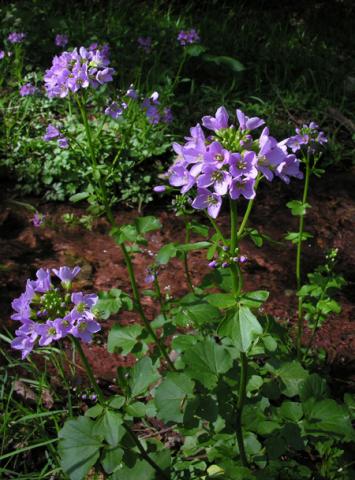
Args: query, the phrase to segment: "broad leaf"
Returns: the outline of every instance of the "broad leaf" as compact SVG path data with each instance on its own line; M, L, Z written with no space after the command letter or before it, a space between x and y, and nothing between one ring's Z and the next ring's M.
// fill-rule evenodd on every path
M244 294L243 293L241 300L241 304L242 304L250 308L258 308L267 300L269 296L269 291L259 290L257 291L248 292Z
M60 430L58 435L60 440L58 449L61 457L61 467L71 480L81 480L86 477L87 473L93 466L99 458L100 450L103 444L103 435L99 435L96 431L95 422L89 418L81 416L74 420L70 420L65 423L63 428Z
M96 422L96 433L101 434L105 439L108 444L114 447L118 445L118 443L125 433L124 427L122 426L123 422L121 415L117 412L107 410L102 417L99 418Z
M207 302L212 305L219 308L223 309L228 308L233 306L237 303L235 298L232 294L222 293L217 293L215 294L211 294L206 297Z
M172 243L169 243L161 248L157 254L156 258L156 262L159 264L167 264L171 258L176 257L177 252L177 248L176 244Z
M245 68L244 66L241 62L234 58L227 56L217 56L204 54L203 59L209 62L211 62L219 66L223 65L227 67L234 72L238 73L246 69Z
M262 327L257 319L250 309L242 305L234 314L227 315L225 319L222 322L218 330L219 335L231 338L241 352L247 352L256 337L262 334L263 330Z
M137 343L137 338L141 334L143 330L142 326L136 324L125 327L116 324L112 328L109 333L108 338L108 350L111 354L117 352L126 355L131 352Z
M202 383L207 389L212 389L216 386L220 375L227 372L232 366L233 360L228 350L223 346L216 343L213 338L207 338L188 349L183 355L183 359L186 365L186 371L188 375Z
M162 227L161 223L159 219L153 216L147 216L145 217L140 217L135 220L135 222L138 232L142 234L149 233L147 232L158 230Z
M174 373L168 373L163 381L156 390L155 395L155 402L157 409L157 413L158 417L167 422L171 421L176 422L182 422L184 413L184 409L187 399L192 397L194 387L194 383L187 375L173 372Z
M285 363L275 372L279 377L284 385L281 389L282 393L289 397L295 396L299 394L300 385L305 381L309 374L301 365L298 361L295 361Z
M153 367L152 360L148 357L144 357L136 363L132 369L129 384L131 391L131 396L133 397L141 395L147 392L149 386L158 380L160 376L156 368Z

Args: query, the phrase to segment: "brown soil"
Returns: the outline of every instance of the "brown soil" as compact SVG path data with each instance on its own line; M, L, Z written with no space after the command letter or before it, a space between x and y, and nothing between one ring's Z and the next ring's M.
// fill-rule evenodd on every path
M105 290L116 287L129 292L128 276L119 248L108 235L108 225L103 219L97 220L92 231L66 225L61 218L64 213L85 214L85 209L63 204L44 204L37 207L46 214L48 222L44 228L34 228L30 222L31 215L25 210L5 204L0 213L0 318L3 324L13 328L14 324L9 318L11 311L11 300L20 294L27 278L32 277L39 267L57 267L61 265L79 265L83 267L76 286L89 291ZM352 195L355 185L348 173L328 173L326 177L313 180L312 191L309 201L312 207L306 218L306 229L315 236L304 244L303 269L305 274L324 262L324 254L331 248L339 248L337 268L348 282L338 297L343 312L336 316L331 316L316 337L317 346L326 349L333 374L348 379L355 362L354 298L353 294L355 255L353 241L355 210L355 201ZM250 260L245 266L245 290L265 289L272 292L264 310L277 317L280 321L294 323L296 306L294 269L295 247L285 242L281 245L267 243L260 249L246 239L241 247ZM285 205L289 200L300 197L300 185L294 182L289 187L276 181L261 188L250 222L261 231L276 240L281 240L285 233L297 230L297 217L292 217ZM163 206L147 209L143 214L154 214L160 218L163 228L149 235L149 245L144 253L135 255L134 261L139 287L145 288L146 267L153 261L149 251L156 252L166 243L173 241L184 242L183 221ZM85 348L97 375L110 382L114 379L117 366L132 364L133 357L107 354L104 335L99 340ZM162 270L158 278L162 289L170 287L172 295L179 296L188 291L181 262L175 259ZM209 270L203 252L193 252L188 259L193 281L196 286ZM129 312L123 312L103 323L105 332L117 321L123 325L137 321L136 314ZM117 211L116 218L120 224L129 223L138 215L136 211ZM148 317L153 319L159 308L149 297L144 297L143 301ZM219 219L220 226L227 234L229 221L227 213L223 213Z

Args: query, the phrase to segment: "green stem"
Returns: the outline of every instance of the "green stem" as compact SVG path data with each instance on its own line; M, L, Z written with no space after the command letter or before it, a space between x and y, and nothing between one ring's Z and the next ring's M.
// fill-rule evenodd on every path
M183 256L183 260L185 273L188 285L190 290L194 293L194 288L191 277L188 264L188 253L184 251ZM185 242L187 245L190 241L190 230L189 226L185 221L185 232L186 230L185 238Z
M297 248L296 261L296 274L297 290L299 290L301 286L301 260L302 240L304 225L304 219L305 213L300 216L299 225ZM301 297L299 297L298 302L297 336L296 342L297 346L297 355L299 359L301 356L301 350L303 330L304 326L303 313L303 301ZM307 200L309 187L309 183L311 171L309 157L308 154L305 158L306 168L305 180L303 194L302 199L302 203L305 204Z
M240 238L244 230L250 215L254 202L254 198L250 200L249 201L246 210L237 234L239 239ZM260 182L262 175L260 175L260 173L256 179L254 190L256 191Z
M180 74L184 65L186 61L187 55L185 50L184 49L183 56L182 61L181 61L179 66L173 83L171 89L172 94L179 80Z
M123 425L129 435L136 445L141 454L142 458L154 468L159 476L158 475L157 480L169 480L170 476L165 473L151 458L146 451L142 445L139 439L134 432L129 426L126 422L123 422Z
M81 359L92 386L96 393L100 404L103 406L105 405L105 400L104 395L101 389L97 383L94 376L92 369L82 348L80 342L76 337L72 337L76 348L79 353ZM164 472L149 456L142 445L138 437L126 422L123 422L123 426L138 448L141 454L142 458L154 468L162 479L167 479L169 478Z
M105 399L102 391L97 383L97 382L94 376L93 371L81 346L80 342L77 338L73 337L72 336L75 347L78 352L82 362L90 381L92 386L94 389L100 404L104 405L105 403Z
M220 239L225 246L227 246L227 242L222 233L216 222L213 218L208 215L207 216L213 227L217 233Z
M239 385L238 400L236 408L236 421L235 423L237 440L241 461L243 466L248 467L248 462L245 451L242 424L242 418L246 395L247 372L248 366L248 361L246 353L242 352L240 353L241 366L240 383ZM231 233L230 251L232 258L236 253L239 240L237 226L237 207L236 201L230 200ZM231 264L232 278L232 285L233 293L237 298L240 295L242 286L242 278L240 268L234 263Z
M132 288L134 301L139 314L146 328L156 343L161 353L167 361L169 368L173 371L175 371L175 368L163 344L157 336L145 315L144 310L141 303L138 289L134 273L132 262L129 254L124 244L120 244L122 251L128 271L130 281Z

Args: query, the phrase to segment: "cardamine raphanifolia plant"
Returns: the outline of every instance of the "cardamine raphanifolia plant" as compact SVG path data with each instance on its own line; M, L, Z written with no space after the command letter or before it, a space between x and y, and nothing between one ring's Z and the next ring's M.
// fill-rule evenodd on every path
M10 316L13 320L21 322L22 326L15 331L15 337L11 344L14 349L21 350L23 359L27 357L37 344L41 346L46 346L67 336L71 335L85 342L91 342L93 334L101 329L95 318L93 309L98 299L97 295L72 291L72 282L80 271L79 267L72 268L66 267L51 270L55 275L57 282L53 282L50 270L41 268L36 273L37 280L27 280L25 292L12 301L12 306L14 313Z

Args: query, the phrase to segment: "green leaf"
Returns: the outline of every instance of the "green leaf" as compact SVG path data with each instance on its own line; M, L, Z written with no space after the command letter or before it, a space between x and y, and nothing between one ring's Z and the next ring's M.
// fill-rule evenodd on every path
M95 306L95 310L97 310L99 316L103 319L107 319L113 314L118 313L121 308L123 304L122 295L126 295L119 289L112 289L108 292L100 292L99 296L99 300Z
M103 459L101 463L105 471L105 472L109 474L114 472L116 469L120 469L122 466L122 460L124 452L121 448L117 447L105 449Z
M197 300L192 299L192 303L187 305L182 305L179 309L178 314L176 320L180 325L188 325L192 323L197 326L204 325L215 320L220 317L220 311L215 307L211 305L204 300L199 299L198 297L193 297Z
M185 51L187 55L194 57L198 57L199 56L206 51L206 48L203 46L199 44L194 44L192 45L188 45L184 47L184 51Z
M200 242L191 243L185 244L177 245L177 249L182 252L186 252L196 250L206 249L206 248L210 247L211 243L206 241L202 241Z
M257 247L261 247L263 244L263 236L255 229L251 229L248 233L250 237L250 238Z
M201 224L197 222L194 220L193 219L189 225L189 229L193 232L204 237L208 237L209 231L209 227L206 225Z
M234 72L238 73L246 69L245 68L244 66L241 62L234 58L227 56L219 56L209 55L205 54L202 58L208 62L211 62L219 66L222 65L227 67Z
M61 467L71 480L82 480L93 466L99 458L100 450L103 444L103 436L97 434L94 421L87 417L80 416L76 419L65 422L64 426L59 432L58 436L60 440L58 449L61 457Z
M145 416L147 412L147 406L145 403L141 402L134 402L126 407L126 411L128 415L139 418Z
M131 391L131 396L134 397L141 395L146 392L149 386L160 378L160 376L156 368L153 367L152 360L148 357L142 357L134 366L131 371L131 375L130 377L129 384Z
M216 385L220 375L227 372L232 366L233 360L228 350L223 346L217 344L213 338L208 337L187 350L183 355L183 359L186 366L186 373L203 384L207 389L213 389Z
M347 441L354 440L355 438L354 431L352 427L348 410L344 405L339 405L334 399L327 399L318 401L312 398L303 403L304 411L306 419L303 423L306 431L314 435L320 434L321 436L325 431L329 434L338 435Z
M295 216L302 216L306 214L307 208L311 208L311 205L307 203L303 203L303 202L298 200L294 200L287 203L286 206L291 210L291 214Z
M214 306L222 309L229 308L235 305L236 305L237 302L235 298L232 294L222 293L218 293L214 294L211 294L206 297L205 297L208 303Z
M262 334L263 330L262 327L257 319L250 309L242 305L234 314L227 315L220 325L218 331L219 335L231 338L241 352L247 352L256 337Z
M172 373L168 373L164 380L158 387L155 392L155 402L157 409L157 416L164 421L169 422L182 422L187 399L193 396L194 383L187 375L173 372Z
M122 426L123 422L121 415L117 412L107 410L102 417L96 420L96 424L95 425L96 429L96 433L101 434L105 439L108 444L112 446L116 446L121 439L125 433L124 427Z
M192 335L179 335L173 339L172 344L172 348L178 352L182 352L186 350L196 343L197 341L196 337Z
M285 237L285 239L290 241L295 244L297 244L299 240L300 234L299 236L299 232L289 232ZM308 239L313 237L313 235L307 232L303 232L301 236L301 241L305 241Z
M321 400L328 396L329 392L325 379L321 378L318 374L315 373L310 375L300 384L299 391L300 398L303 403L308 399L313 398L317 400Z
M285 401L284 401L278 410L280 416L285 419L296 423L297 422L302 418L303 414L303 410L301 404L297 402Z
M309 374L302 366L300 363L294 360L295 361L285 363L275 372L279 377L282 381L284 386L280 389L286 396L291 397L295 396L299 394L300 385L305 381Z
M246 306L250 308L258 308L267 300L269 296L269 291L259 290L257 291L248 292L242 295L241 300L241 304Z
M257 427L257 433L260 435L264 436L268 436L274 432L275 430L279 430L281 428L280 424L275 421L263 420L265 421L258 422Z
M177 247L175 243L169 243L161 248L157 254L156 258L156 262L161 265L163 264L167 264L170 260L171 258L176 257L177 251Z
M113 353L122 353L124 356L131 352L137 343L137 339L141 334L143 330L142 326L136 324L125 327L115 324L110 331L108 337L108 352Z
M71 196L70 195L69 201L74 202L72 203L77 203L88 198L90 194L87 192L79 192L81 193L77 193Z
M144 460L139 460L137 459L135 463L132 467L127 465L122 465L122 467L113 473L109 478L109 480L155 480L155 470Z
M140 217L135 220L135 225L136 223L137 230L140 234L144 234L149 232L152 231L159 230L162 226L162 225L159 219L153 216L147 216L145 217Z
M103 407L99 404L97 404L95 405L87 410L86 409L85 416L95 419L96 418L102 413L103 409Z

